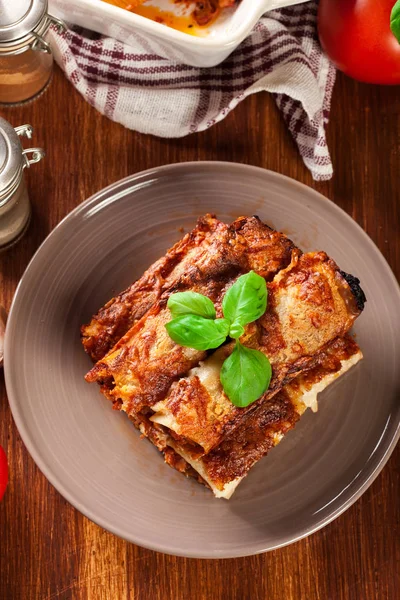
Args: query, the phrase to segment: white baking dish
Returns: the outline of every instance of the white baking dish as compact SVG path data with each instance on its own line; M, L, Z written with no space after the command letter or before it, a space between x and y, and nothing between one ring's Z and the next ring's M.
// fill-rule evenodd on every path
M300 3L306 0L242 0L234 9L225 9L215 23L207 27L207 34L200 37L192 36L100 0L49 0L49 13L61 18L68 23L73 23L109 36L135 47L139 44L146 53L156 54L174 61L199 67L210 67L221 63L248 35L261 16L269 10ZM154 5L165 7L165 0L152 0ZM168 6L168 10L182 10L171 2Z

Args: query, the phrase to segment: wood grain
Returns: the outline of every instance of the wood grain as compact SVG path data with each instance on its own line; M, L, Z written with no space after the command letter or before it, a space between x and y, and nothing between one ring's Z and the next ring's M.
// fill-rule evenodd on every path
M337 520L309 538L281 550L249 558L216 561L184 559L163 555L126 543L93 524L71 507L44 478L26 451L13 422L7 402L4 380L0 375L0 441L9 456L11 483L0 509L0 600L333 600L394 600L399 597L400 567L399 450L395 451L386 467L362 498ZM177 140L162 140L132 132L102 117L75 92L58 70L50 88L39 100L25 106L0 111L14 126L28 122L35 127L34 143L47 149L47 158L27 174L34 211L33 222L27 235L15 248L0 256L0 302L8 308L19 279L38 245L70 210L99 189L137 171L167 163L194 160L224 160L255 164L291 176L322 192L349 213L364 228L384 254L396 275L400 277L400 197L398 183L400 167L399 136L400 126L399 89L361 85L339 75L336 85L328 136L335 169L333 180L316 184L304 166L271 97L262 93L247 99L222 122L206 132Z

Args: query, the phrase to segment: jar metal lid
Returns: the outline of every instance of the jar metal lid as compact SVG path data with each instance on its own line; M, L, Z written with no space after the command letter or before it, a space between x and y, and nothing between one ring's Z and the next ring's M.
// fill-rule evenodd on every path
M32 136L33 128L29 125L23 125L14 129L11 124L4 119L0 117L0 207L5 204L18 186L23 176L23 169L34 163L39 162L45 154L41 148L31 148L24 150L20 141L20 136L25 136L29 138Z
M18 135L12 126L4 119L0 117L0 207L8 195L8 193L20 179L22 177L23 163L23 150Z
M0 24L0 55L14 55L24 52L30 48L42 52L51 53L50 45L45 41L44 37L51 25L55 26L57 30L61 33L66 30L66 26L64 22L57 18L47 14L48 0L0 0L1 6L0 13L1 17Z
M48 0L1 0L0 43L6 43L15 42L19 40L23 41L28 36L36 29L43 19L47 12Z

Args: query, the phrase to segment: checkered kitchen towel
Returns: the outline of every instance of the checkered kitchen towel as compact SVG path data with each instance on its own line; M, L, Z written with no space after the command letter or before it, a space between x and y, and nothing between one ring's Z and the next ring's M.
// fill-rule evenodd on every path
M215 68L203 69L173 63L152 53L138 41L134 46L127 46L113 39L76 29L61 35L52 30L50 34L56 60L70 81L88 102L109 118L133 130L168 138L179 137L207 129L228 115L231 110L249 94L264 91L273 93L286 123L298 146L302 158L316 180L326 180L332 177L332 167L325 134L336 71L323 54L319 45L316 31L317 1L269 12L259 22L251 34L225 62Z

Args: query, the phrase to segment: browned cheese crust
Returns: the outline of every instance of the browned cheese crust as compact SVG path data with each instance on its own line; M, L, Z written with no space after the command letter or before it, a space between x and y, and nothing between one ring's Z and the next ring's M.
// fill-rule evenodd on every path
M172 383L184 375L206 357L206 353L179 346L173 342L166 332L165 325L171 318L167 305L168 299L173 292L189 290L197 291L211 298L219 312L223 295L239 275L253 269L268 280L290 263L294 246L285 236L267 227L256 217L246 218L238 218L230 227L217 229L205 251L188 264L177 281L162 293L160 298L129 330L116 344L91 370L86 377L88 382L96 381L102 385L103 392L130 414L164 399Z
M359 351L358 346L351 337L347 336L335 340L319 353L315 360L316 365L293 380L270 399L258 405L254 411L249 411L241 421L240 426L228 434L217 447L202 459L208 473L210 477L218 487L222 486L236 478L244 476L256 462L268 453L271 448L277 444L275 434L284 435L295 426L305 408L301 401L301 396L306 388L310 389L328 374L336 373L340 370L342 361L348 359Z
M90 323L81 327L82 342L85 349L94 362L100 360L115 344L155 303L166 289L174 285L190 266L202 257L209 247L213 240L227 231L228 226L218 220L212 215L208 214L198 220L196 227L173 246L157 261L135 282L126 290L111 300L94 315Z
M258 321L247 326L241 340L246 346L260 350L269 358L272 366L272 378L267 392L255 403L244 409L235 407L224 393L219 378L219 371L223 362L233 349L234 343L228 344L216 351L190 373L173 384L165 400L153 407L156 412L172 415L176 426L174 430L182 439L200 446L206 454L218 445L223 437L240 425L246 412L255 410L257 406L269 400L297 375L314 367L319 353L338 336L343 336L351 327L359 312L348 285L334 262L323 252L300 255L294 250L292 264L278 274L268 286L268 307L266 312Z

